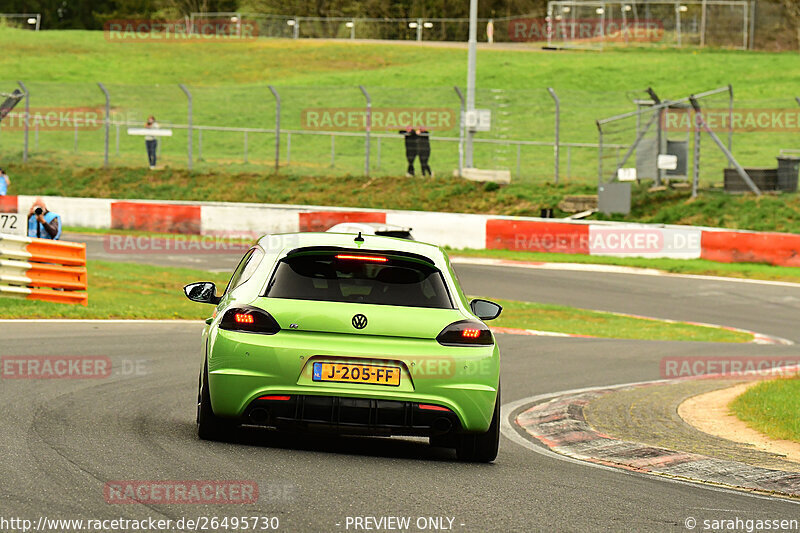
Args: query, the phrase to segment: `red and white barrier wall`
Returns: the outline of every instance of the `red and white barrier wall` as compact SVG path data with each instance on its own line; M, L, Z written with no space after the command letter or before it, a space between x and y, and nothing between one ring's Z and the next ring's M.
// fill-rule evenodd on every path
M577 221L469 214L267 204L207 202L177 202L56 197L44 197L49 209L61 215L64 225L76 227L131 229L156 232L227 236L306 231L322 231L337 223L348 221L379 222L411 227L415 236L419 240L453 248L492 249L634 257L702 258L723 262L754 262L788 266L800 266L800 235L790 234L738 231L696 227ZM34 196L0 197L0 212L20 211L26 215Z

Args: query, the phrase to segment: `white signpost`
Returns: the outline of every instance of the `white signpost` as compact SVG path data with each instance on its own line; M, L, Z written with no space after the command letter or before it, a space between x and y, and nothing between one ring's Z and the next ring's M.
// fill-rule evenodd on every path
M172 130L170 129L139 128L127 128L127 135L143 136L164 137L172 137Z
M25 236L27 235L27 225L26 214L22 212L0 212L0 234L7 234Z

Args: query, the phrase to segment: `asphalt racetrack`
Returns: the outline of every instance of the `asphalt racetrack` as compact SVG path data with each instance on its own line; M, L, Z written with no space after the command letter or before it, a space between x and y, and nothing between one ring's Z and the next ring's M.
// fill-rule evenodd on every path
M22 517L36 524L40 517L84 519L262 516L279 518L281 531L366 531L353 526L353 517L411 517L412 531L450 530L457 531L688 531L687 524L702 532L704 520L758 520L799 519L800 508L792 501L673 481L565 461L532 450L504 437L497 462L487 465L458 463L451 451L431 448L421 439L297 437L258 432L247 433L239 444L200 442L195 435L195 398L202 351L199 323L39 322L0 322L0 355L102 356L110 358L114 372L107 379L2 380L0 430L0 518ZM799 341L800 287L677 277L457 265L458 274L468 294L553 303L734 326ZM498 335L502 356L503 405L541 394L580 388L659 379L661 358L684 356L797 356L797 347L582 339ZM259 484L259 500L253 504L114 504L104 499L104 484L117 480L252 480ZM89 237L89 258L115 259L208 269L231 269L238 258L227 256L105 256L97 237Z

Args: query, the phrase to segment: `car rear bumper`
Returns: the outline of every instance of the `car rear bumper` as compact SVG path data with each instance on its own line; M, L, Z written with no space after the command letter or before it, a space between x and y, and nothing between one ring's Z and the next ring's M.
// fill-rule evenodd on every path
M349 434L433 436L462 432L460 421L453 411L433 410L420 408L419 403L390 400L380 400L331 396L309 396L297 395L282 399L258 399L253 401L245 411L243 418L244 424L285 429L299 429L308 430L319 429Z
M211 403L215 415L239 419L243 423L276 426L328 426L336 431L355 430L377 434L430 434L433 418L419 412L419 404L445 407L452 413L451 430L466 432L484 432L488 430L493 414L499 379L499 354L496 346L468 347L445 347L432 340L349 338L333 334L272 335L268 337L239 333L223 332L211 339L208 362ZM396 387L355 383L314 382L308 369L317 360L343 360L374 364L395 365L402 370L401 385ZM262 405L258 399L266 395L289 395L293 399L285 405ZM254 422L252 412L262 406L270 414L258 413Z

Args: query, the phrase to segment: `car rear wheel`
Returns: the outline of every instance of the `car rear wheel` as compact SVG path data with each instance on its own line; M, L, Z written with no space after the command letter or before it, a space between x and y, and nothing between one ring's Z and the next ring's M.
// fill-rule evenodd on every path
M470 434L461 436L460 441L456 449L457 457L460 461L471 462L481 462L486 463L494 461L498 454L500 433L499 429L500 421L500 391L498 386L498 391L492 420L489 428L487 432L479 434Z
M200 385L198 404L197 423L197 427L198 437L203 440L211 440L215 441L230 440L234 435L238 425L231 420L216 416L213 412L210 398L207 362L204 367Z

